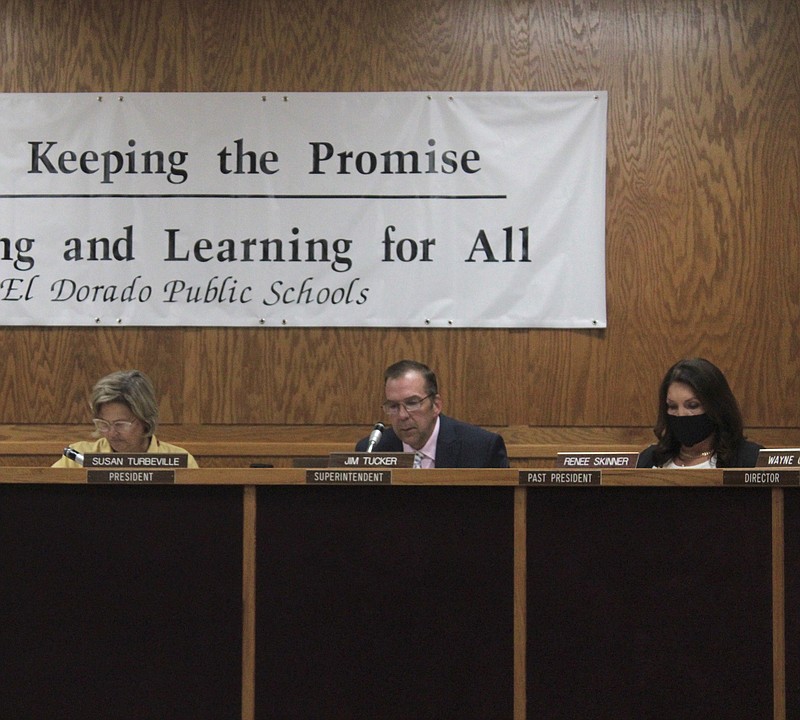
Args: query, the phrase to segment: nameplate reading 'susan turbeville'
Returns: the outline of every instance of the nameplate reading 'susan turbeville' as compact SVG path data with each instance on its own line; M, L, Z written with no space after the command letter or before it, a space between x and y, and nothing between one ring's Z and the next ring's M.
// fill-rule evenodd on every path
M723 485L748 486L764 486L775 487L800 485L800 470L793 470L777 469L773 470L759 469L751 470L723 470Z
M579 452L558 452L556 460L556 467L595 468L636 468L639 452Z
M92 483L117 484L175 484L175 470L157 470L137 469L129 467L119 469L87 470L87 482Z
M137 453L133 454L121 453L86 453L82 464L87 468L116 468L167 469L184 468L188 467L188 454Z
M529 486L595 486L601 484L601 470L563 470L559 471L549 470L524 470L519 472L519 484Z

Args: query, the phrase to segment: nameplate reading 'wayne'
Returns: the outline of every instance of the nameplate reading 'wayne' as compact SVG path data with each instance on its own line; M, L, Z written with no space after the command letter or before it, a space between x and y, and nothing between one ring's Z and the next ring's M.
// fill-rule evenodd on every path
M635 468L640 453L632 452L558 452L556 462L556 467L601 468L605 467L612 468Z
M794 486L800 485L800 470L762 470L723 470L723 485L730 486L767 486L771 487Z
M785 467L800 466L800 448L768 448L759 450L756 467Z
M384 468L388 469L403 468L409 468L413 467L414 454L402 452L344 452L334 452L329 455L329 467L358 468Z
M601 470L587 470L556 471L550 470L533 470L519 471L519 484L531 486L595 486L601 484Z
M147 453L128 454L118 453L100 453L98 454L85 454L83 465L87 468L130 468L167 469L184 468L188 467L188 454L169 454Z

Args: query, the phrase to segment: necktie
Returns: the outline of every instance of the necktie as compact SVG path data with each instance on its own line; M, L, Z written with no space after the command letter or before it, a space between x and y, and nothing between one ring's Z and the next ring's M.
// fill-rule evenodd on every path
M422 468L422 462L425 455L420 451L416 451L415 454L413 464L413 468L418 469Z

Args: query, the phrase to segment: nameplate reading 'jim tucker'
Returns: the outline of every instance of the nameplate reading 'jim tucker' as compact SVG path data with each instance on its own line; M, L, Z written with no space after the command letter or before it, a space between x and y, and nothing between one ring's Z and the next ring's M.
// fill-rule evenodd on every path
M175 484L175 470L156 470L136 469L129 467L119 469L87 470L87 483L120 484Z
M771 487L796 486L800 485L800 470L759 470L723 470L723 485L730 486L767 486Z
M348 469L319 469L306 471L306 483L314 485L318 484L367 485L386 485L391 484L391 471L383 470L370 470L365 468L360 470Z
M639 452L558 452L556 460L556 467L561 468L567 467L586 468L636 468Z
M402 452L334 452L329 455L329 467L358 468L385 468L389 469L400 468L409 468L413 467L414 454Z
M97 454L85 454L83 464L87 468L126 468L171 469L188 467L188 454L180 454L138 453L134 454L116 453L101 453Z
M785 467L800 466L800 448L767 448L759 450L756 467Z
M564 471L542 470L526 470L519 473L519 485L536 486L597 486L601 484L601 470L572 470Z

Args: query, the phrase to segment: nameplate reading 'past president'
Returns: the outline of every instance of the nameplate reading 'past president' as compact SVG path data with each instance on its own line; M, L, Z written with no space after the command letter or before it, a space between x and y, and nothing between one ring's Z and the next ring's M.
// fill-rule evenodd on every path
M524 470L519 472L519 484L529 486L596 486L601 484L601 470L590 470Z

